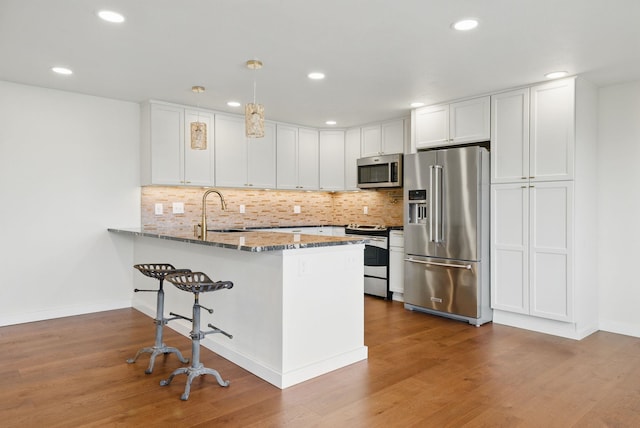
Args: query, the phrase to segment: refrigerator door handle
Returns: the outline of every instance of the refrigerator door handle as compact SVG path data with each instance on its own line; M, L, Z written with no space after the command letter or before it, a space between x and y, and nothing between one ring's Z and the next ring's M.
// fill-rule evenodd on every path
M429 177L430 175L429 184L429 238L430 242L437 242L437 238L434 234L434 210L435 212L434 206L435 202L434 197L434 179L435 181L434 172L434 165L429 165Z
M433 262L417 260L414 259L410 257L409 258L405 258L405 261L421 264L437 266L443 267L458 268L469 270L473 267L469 264L465 265L461 265L446 263Z
M436 195L435 196L436 205L434 210L435 212L435 238L434 242L438 243L442 242L443 236L442 201L443 196L442 187L443 167L440 165L434 165L435 179L435 186L434 186Z

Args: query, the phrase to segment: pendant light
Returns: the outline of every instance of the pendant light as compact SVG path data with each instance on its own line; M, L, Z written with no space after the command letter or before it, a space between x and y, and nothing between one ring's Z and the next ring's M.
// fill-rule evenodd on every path
M256 86L255 71L261 69L263 65L261 61L253 59L255 60L249 60L245 63L248 69L254 70L253 93L253 102L245 104L245 124L246 136L250 138L260 138L264 137L264 108L262 104L256 104Z
M190 122L190 148L193 150L207 150L207 126L205 122L200 122L199 111L199 101L197 104L197 117L196 122ZM205 88L202 86L192 86L192 92L197 95L204 92Z

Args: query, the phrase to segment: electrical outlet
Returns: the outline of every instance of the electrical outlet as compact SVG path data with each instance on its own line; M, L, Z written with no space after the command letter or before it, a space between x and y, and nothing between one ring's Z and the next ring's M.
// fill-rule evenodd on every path
M163 215L163 204L161 203L156 203L155 206L155 215Z
M367 215L368 213L368 206L364 206L363 209L363 214Z
M239 207L239 212L244 214L245 212L245 205L243 204L242 203Z
M172 206L173 214L184 214L184 203L182 202L173 202Z
M301 213L301 207L299 205L295 205L293 208L293 212L297 214Z

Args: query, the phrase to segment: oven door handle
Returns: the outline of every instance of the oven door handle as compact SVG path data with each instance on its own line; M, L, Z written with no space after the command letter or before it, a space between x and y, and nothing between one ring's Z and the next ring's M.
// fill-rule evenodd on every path
M473 267L469 264L465 265L461 265L446 263L433 262L416 260L412 258L405 258L405 261L421 264L437 266L443 267L458 268L469 270L473 269L471 268Z

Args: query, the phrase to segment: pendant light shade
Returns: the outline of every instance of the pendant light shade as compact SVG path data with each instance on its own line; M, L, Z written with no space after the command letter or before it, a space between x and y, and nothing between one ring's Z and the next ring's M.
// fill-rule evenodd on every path
M264 137L264 105L256 103L256 89L255 70L261 69L263 65L261 61L253 59L255 60L248 60L246 63L247 68L254 70L253 95L253 102L245 104L245 126L246 136L249 138L260 138Z
M246 136L252 138L260 138L264 137L264 108L262 104L249 103L245 105L245 120Z

